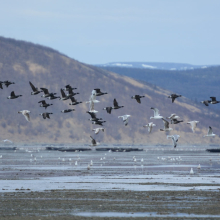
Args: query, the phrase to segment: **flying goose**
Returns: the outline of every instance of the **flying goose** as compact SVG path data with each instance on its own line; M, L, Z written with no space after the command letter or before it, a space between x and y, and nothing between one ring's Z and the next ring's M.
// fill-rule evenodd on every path
M98 141L97 143L96 140L91 136L90 135L91 141L92 144L89 146L95 146L99 145Z
M172 115L166 118L172 120L173 119L177 119L181 117L177 116L174 112L173 114L170 114Z
M93 121L98 121L103 119L101 118L97 118L95 113L87 111L86 113L90 114L91 118L88 120Z
M48 118L49 120L50 118L50 116L49 115L54 113L50 113L46 112L44 113L38 114L42 116L43 116L44 119Z
M60 111L63 113L67 113L73 111L75 111L75 109L68 109Z
M167 135L167 139L171 138L172 139L174 148L176 148L178 140L178 138L181 136L177 135Z
M94 133L97 134L101 131L105 132L104 131L104 128L96 128L92 130L96 132Z
M95 89L94 89L96 93L96 96L99 96L104 95L109 93L103 92L105 93L101 92L102 91L98 88L97 88Z
M41 107L45 107L45 109L49 106L54 105L52 104L47 104L45 100L42 100L37 103L43 103L39 106Z
M183 122L183 120L178 121L177 119L172 119L171 122L171 124L177 124Z
M105 108L102 109L107 111L107 113L111 114L112 107L107 107Z
M11 82L7 80L8 81L4 81L3 84L7 87L12 84L16 84L13 82Z
M17 112L20 113L24 115L25 119L29 122L30 122L30 114L29 116L30 111L28 110L22 110Z
M12 91L10 96L7 97L7 99L15 99L22 96L23 95L15 95L14 91Z
M73 96L71 97L70 98L72 103L69 103L69 105L76 105L81 103L83 102L78 102Z
M71 87L69 84L65 86L64 90L67 91L78 89L76 88Z
M117 101L116 100L115 98L113 101L114 108L113 106L112 109L118 109L123 107L125 106L119 106Z
M212 137L216 135L217 134L214 134L211 127L209 125L209 128L206 136L205 134L204 137Z
M154 116L149 118L152 119L162 119L163 117L164 116L160 116L159 112L160 111L156 108L151 107L151 108L154 112Z
M204 105L209 106L209 103L212 101L208 100L205 100L200 102L204 104Z
M40 97L46 98L51 97L49 96L54 95L57 93L49 93L49 92L47 88L40 88L44 93L44 95Z
M163 118L162 119L164 123L164 129L160 129L160 131L170 131L174 129L170 128L169 127L169 122Z
M210 97L211 99L210 103L213 104L215 104L220 103L220 101L216 101L216 97Z
M40 93L41 92L43 91L39 91L37 87L35 87L29 80L29 83L33 91L32 93L31 91L31 95L36 95Z
M196 126L197 128L197 123L199 123L199 121L189 121L191 122L187 122L187 124L190 124L192 128L193 134L195 131Z
M122 116L118 116L118 118L122 118L125 126L129 125L128 124L128 120L130 116L131 118L131 115L124 115Z
M74 93L72 89L69 89L68 92L70 92L66 95L69 97L72 97L80 93Z
M139 103L141 103L141 98L145 97L146 96L135 95L130 98L135 99L137 99L135 100Z
M172 94L169 96L167 97L172 99L172 103L173 103L175 99L182 96L183 95Z
M4 82L0 81L0 88L3 89L3 83Z
M105 121L101 121L97 120L99 121L92 121L92 124L96 124L102 126L103 126L103 123L107 122Z
M148 124L143 126L144 127L148 127L148 132L151 133L153 127L157 125L153 124L153 122L151 122L149 123Z
M56 96L53 95L57 93L51 93L49 97L46 97L50 100L51 100L59 98L60 100L60 97Z
M61 96L60 99L61 100L63 101L69 99L69 95L68 97L62 89L60 89L61 93L62 98Z

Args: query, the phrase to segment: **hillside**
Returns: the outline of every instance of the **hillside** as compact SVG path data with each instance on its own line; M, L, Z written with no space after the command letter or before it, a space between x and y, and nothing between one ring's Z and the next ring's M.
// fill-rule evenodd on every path
M165 133L157 131L164 126L161 120L153 120L157 125L152 134L148 134L147 129L142 127L149 122L153 112L150 108L157 107L162 115L166 117L172 113L176 113L186 122L189 120L196 120L200 121L197 131L193 134L190 127L184 123L177 125L173 125L174 130L170 134L181 134L180 144L195 144L218 143L220 137L210 138L201 138L207 131L208 126L212 126L215 133L218 134L219 124L219 115L204 106L198 105L183 97L172 104L170 99L167 98L170 92L161 88L150 85L152 84L138 82L131 78L123 76L92 66L81 63L49 48L34 44L0 37L0 81L9 80L15 82L16 84L5 87L0 92L1 109L0 114L0 135L1 139L10 139L17 143L73 143L90 144L90 135L95 136L91 130L98 126L92 125L89 120L89 115L85 113L88 109L88 104L83 104L75 106L75 112L63 114L59 111L69 108L69 100L65 101L55 100L47 100L48 103L53 103L53 106L48 107L48 112L54 112L50 120L44 120L39 114L45 111L39 106L38 101L42 100L41 94L34 96L30 95L31 89L28 82L31 81L37 88L44 87L48 88L50 92L55 92L60 96L60 88L63 88L67 83L78 88L77 90L80 94L76 96L77 100L84 102L88 100L92 90L99 87L103 91L109 92L107 95L96 98L102 102L95 105L95 109L100 112L96 115L107 121L105 124L106 132L96 135L96 139L103 143L154 144L171 144L171 141L166 139ZM115 97L119 104L126 106L118 110L113 110L111 116L101 109L111 105ZM27 109L31 111L31 122L27 122L22 115L18 114L17 111ZM118 116L128 114L132 115L126 128ZM129 97L136 94L146 95L142 100L142 105ZM14 100L8 100L6 97L10 95L11 91L24 96Z
M220 80L220 66L219 66L205 68L204 69L184 70L184 71L149 69L132 68L122 67L100 67L108 71L112 71L121 75L127 76L140 81L149 83L155 85L182 95L194 101L198 102L209 99L210 96L215 96L220 100L220 92L219 88ZM218 110L218 115L220 112L220 105L213 105L209 107L213 110Z

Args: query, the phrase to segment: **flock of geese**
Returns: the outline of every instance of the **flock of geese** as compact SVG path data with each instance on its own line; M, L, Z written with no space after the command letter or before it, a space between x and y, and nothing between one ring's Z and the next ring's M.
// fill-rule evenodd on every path
M70 85L66 85L65 88L60 90L62 96L56 96L56 93L50 93L47 88L40 88L40 90L36 87L30 82L29 83L32 90L31 95L36 95L42 92L45 93L40 97L45 98L50 100L57 99L64 101L70 99L71 101L70 105L77 105L83 103L78 101L74 96L80 93L74 92L75 88L71 87ZM90 120L93 124L103 126L103 123L105 123L102 118L97 118L96 113L99 112L94 109L94 104L99 102L95 97L100 96L107 94L106 92L102 92L98 87L92 91L90 98L86 103L89 103L89 111L85 112L91 116ZM165 118L159 114L159 109L151 107L155 115L149 118L152 119L162 119L165 127L159 130L167 132L173 130L173 129L169 127L169 123L168 118L171 122L171 124L177 124L183 122L182 120L178 120L180 117L172 113L170 117ZM116 110L125 107L119 105L115 98L113 101L113 106L110 106L103 108L109 114L111 114L112 110ZM220 101L216 101L216 97L211 97L210 96L211 100L207 100L200 102L207 106L210 104L215 104L220 103ZM167 135L167 139L172 138L174 148L176 148L178 140L180 136L175 134L176 135ZM22 114L28 122L30 120L30 110L22 110L17 112ZM117 117L122 119L125 126L127 126L130 115L123 115ZM37 102L40 103L40 107L44 107L46 111L46 109L53 104L49 104L44 100ZM8 81L0 81L0 88L3 89L3 85L8 86L16 83ZM186 124L190 124L193 132L195 132L196 127L199 121L191 121ZM152 122L147 123L149 124L142 126L148 128L148 131L150 134L154 126L157 126ZM16 95L13 90L7 98L10 99L17 99L23 95ZM144 98L146 96L135 95L130 98L137 100L136 101L141 105L141 98ZM213 132L211 127L209 125L208 133L203 137L212 137L216 135ZM46 112L39 114L45 119L50 119L51 112ZM182 95L172 94L167 98L171 98L173 104L175 99L180 97ZM91 146L96 146L100 144L90 135L91 141ZM97 134L101 131L104 132L105 129L103 127L99 127L92 130ZM66 109L61 111L63 113L68 113L76 110L73 109ZM65 91L68 92L66 95Z

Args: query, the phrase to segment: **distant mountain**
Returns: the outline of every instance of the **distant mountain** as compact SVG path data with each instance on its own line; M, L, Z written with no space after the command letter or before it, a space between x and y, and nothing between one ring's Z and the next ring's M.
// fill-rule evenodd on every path
M101 67L121 67L132 68L149 69L168 70L188 70L199 69L203 69L212 66L217 66L215 65L195 65L180 63L175 63L157 62L109 62L111 63L101 64L97 64L94 66Z
M207 132L208 126L212 126L214 132L219 133L219 114L204 106L195 103L184 97L181 97L172 104L170 99L167 98L170 92L152 84L139 82L131 78L78 62L50 48L26 42L0 37L0 81L10 80L16 83L6 88L3 84L3 89L0 89L0 101L1 105L0 114L0 140L5 139L9 139L16 143L55 143L90 144L90 134L102 143L116 144L169 144L172 146L171 140L166 140L166 133L158 131L164 126L162 120L153 120L157 126L153 129L152 134L148 134L147 130L142 126L151 121L150 118L153 114L151 107L157 107L165 118L172 113L178 114L185 122L179 125L171 125L175 130L170 134L177 134L181 135L179 142L181 144L196 144L219 143L219 137L211 138L203 138L202 136ZM30 81L38 88L48 88L50 92L55 92L60 97L60 89L69 84L76 88L80 94L75 96L82 104L73 107L69 105L70 101L50 100L45 100L49 103L54 103L45 111L38 102L43 99L40 94L36 95L31 95ZM94 88L98 88L109 93L96 98L101 102L94 105L98 112L97 117L103 118L106 122L104 124L105 132L94 136L92 129L99 126L92 125L89 120L90 116L86 112L90 107L84 102L89 100L91 92ZM112 110L112 114L107 114L103 107L112 106L115 97L119 104L126 107L118 110ZM192 133L190 126L185 123L191 120L196 120L200 121L196 133ZM27 122L23 115L17 113L21 110L30 110L31 122ZM117 117L126 114L131 114L128 126L124 126L123 120ZM136 94L145 95L140 105L130 97ZM15 91L15 94L23 95L17 99L11 100L5 98L10 95L11 91ZM44 120L39 114L45 112L52 112L51 119ZM72 107L76 110L73 112L64 114L60 111Z

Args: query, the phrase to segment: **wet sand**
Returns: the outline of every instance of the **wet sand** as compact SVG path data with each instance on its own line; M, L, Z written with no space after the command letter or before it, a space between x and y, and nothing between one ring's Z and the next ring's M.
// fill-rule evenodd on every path
M220 219L220 167L218 154L210 154L200 147L186 147L174 152L172 148L146 147L143 152L116 152L112 153L106 152L64 152L46 151L42 148L32 147L20 147L16 152L1 151L0 168L0 219L56 219L147 219ZM93 159L93 166L87 171L87 165ZM192 166L194 172L193 176L188 173ZM201 164L201 169L197 169L198 164ZM137 162L132 161L135 155ZM144 161L140 162L143 157Z

